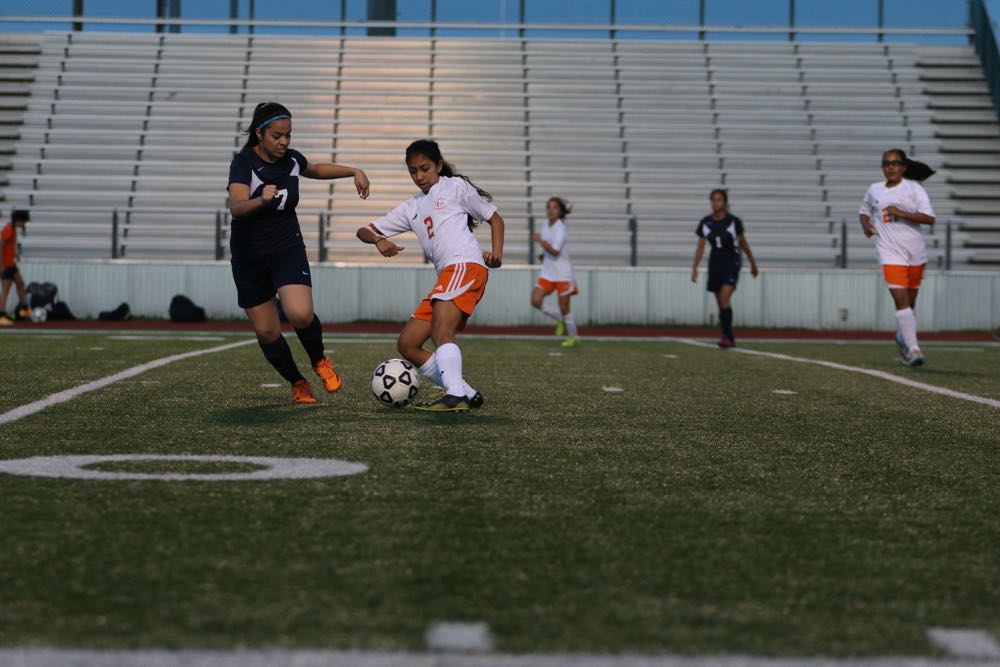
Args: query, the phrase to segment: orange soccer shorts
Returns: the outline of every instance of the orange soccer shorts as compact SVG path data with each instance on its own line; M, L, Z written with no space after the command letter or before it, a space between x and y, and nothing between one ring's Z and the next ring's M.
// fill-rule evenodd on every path
M413 318L426 321L432 321L433 300L444 300L453 302L465 316L458 330L463 330L466 322L485 293L485 287L488 280L488 270L485 266L475 263L460 263L446 266L439 275L436 284L429 294L423 299L411 316Z
M883 274L885 280L889 288L894 289L917 289L920 287L926 264L914 266L908 265L893 265L887 264L882 266Z
M544 278L539 278L536 284L537 287L541 288L546 296L554 291L560 296L568 296L577 295L579 292L575 281L550 281Z

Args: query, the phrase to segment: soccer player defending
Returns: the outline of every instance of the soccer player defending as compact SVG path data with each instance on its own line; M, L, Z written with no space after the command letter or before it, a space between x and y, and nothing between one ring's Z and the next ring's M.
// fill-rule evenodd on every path
M926 362L919 347L914 309L918 292L926 266L927 256L921 225L934 225L935 214L925 190L919 182L928 178L936 172L924 163L908 159L903 150L892 148L883 153L881 165L885 180L874 183L867 189L859 211L859 218L866 238L874 236L877 257L896 310L895 315L898 328L896 339L900 362L909 366L921 366Z
M569 240L564 220L570 213L573 207L562 197L551 197L546 204L546 213L549 224L539 233L535 233L532 238L544 249L540 257L543 263L540 276L531 294L531 305L557 322L555 335L560 336L568 333L568 337L561 343L565 347L576 347L579 343L576 321L570 309L570 297L578 294L569 247ZM559 309L543 300L554 291L557 293Z
M419 367L421 372L434 383L445 388L445 395L436 400L414 406L419 410L464 412L483 405L483 395L464 381L462 353L455 342L456 333L462 330L484 293L488 277L488 268L499 268L503 262L504 222L492 202L490 193L478 187L467 177L457 173L454 166L444 160L438 144L431 140L418 140L409 145L405 154L405 161L411 177L420 192L399 205L383 217L358 230L357 235L361 241L374 245L384 257L393 257L404 249L387 237L410 231L415 233L425 254L433 263L438 274L436 284L415 310L398 338L397 349L402 356ZM491 227L491 251L483 251L472 231L477 221L486 221ZM423 347L432 338L437 350L432 353Z
M244 308L265 358L291 386L293 402L303 404L317 403L310 386L299 370L281 330L275 297L278 293L284 311L309 357L314 370L328 392L338 391L343 383L324 352L321 323L314 313L310 269L295 209L299 199L299 177L303 176L316 179L352 178L360 198L368 197L369 181L363 170L330 163L311 163L299 152L289 148L292 126L290 110L279 104L269 101L256 106L249 130L247 143L231 162L228 190L232 215L231 264L240 307Z

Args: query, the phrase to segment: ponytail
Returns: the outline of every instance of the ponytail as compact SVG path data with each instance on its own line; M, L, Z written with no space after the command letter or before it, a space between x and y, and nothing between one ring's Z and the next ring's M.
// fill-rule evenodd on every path
M273 122L284 119L291 119L291 112L284 106L275 102L265 102L259 104L255 107L251 123L249 127L241 133L249 136L242 150L256 146L260 143L257 134L258 129L264 129Z
M906 168L904 173L904 177L910 180L919 181L924 181L937 172L925 163L908 158L902 149L895 148L891 148L883 154L895 153L899 155L899 159L904 163Z

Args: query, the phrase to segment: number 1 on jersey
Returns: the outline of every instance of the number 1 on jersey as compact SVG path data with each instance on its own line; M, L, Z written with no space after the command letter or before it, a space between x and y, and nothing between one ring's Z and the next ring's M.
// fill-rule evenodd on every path
M428 238L433 238L435 234L433 230L433 218L430 216L428 216L423 219L423 223L424 223L427 230Z

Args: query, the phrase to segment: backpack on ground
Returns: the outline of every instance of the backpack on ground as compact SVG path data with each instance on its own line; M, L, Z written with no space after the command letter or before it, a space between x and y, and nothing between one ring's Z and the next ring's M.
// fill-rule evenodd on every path
M201 322L206 320L205 310L197 305L189 298L183 295L178 294L172 298L169 308L169 317L172 322Z

